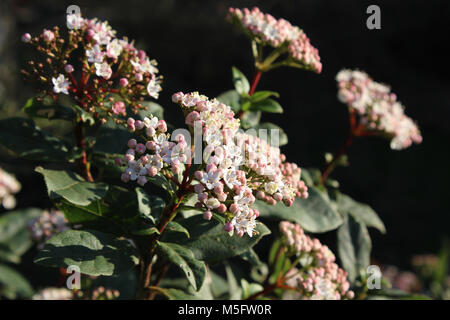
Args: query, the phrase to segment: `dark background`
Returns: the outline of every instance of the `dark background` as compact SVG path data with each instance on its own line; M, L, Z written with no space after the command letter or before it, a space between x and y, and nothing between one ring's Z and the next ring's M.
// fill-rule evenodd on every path
M4 1L0 1L0 102L1 118L13 115L33 93L32 89L20 79L19 71L28 54L20 42L20 35L27 31L36 36L44 27L65 26L65 10L70 3L80 5L84 17L107 19L120 36L125 35L135 39L138 46L159 62L160 73L164 75L163 91L158 102L164 106L167 120L176 125L182 125L181 113L170 100L172 93L180 90L186 92L197 90L212 97L232 88L231 66L236 66L251 78L254 71L249 40L225 21L228 6L251 7L255 5L278 18L283 17L304 30L318 49L323 63L323 71L320 75L295 69L278 69L263 76L258 88L277 91L285 111L282 115L266 115L262 118L283 126L291 142L283 148L289 160L304 167L323 166L324 152L335 152L348 133L348 116L346 107L337 101L335 75L342 67L363 69L376 80L390 84L411 117L417 120L424 138L423 143L402 151L391 151L388 141L378 138L365 138L356 141L348 153L351 167L338 169L332 176L340 181L342 191L362 202L369 203L379 214L389 230L385 236L371 229L373 240L373 257L380 262L408 266L412 254L438 251L442 237L450 235L449 185L450 131L448 41L450 1L337 1L333 0L247 1L147 1L115 1ZM1 151L0 165L16 174L24 186L18 197L20 207L49 205L41 177L33 172L34 163L13 159ZM381 30L367 30L366 25L366 9L372 3L381 7Z

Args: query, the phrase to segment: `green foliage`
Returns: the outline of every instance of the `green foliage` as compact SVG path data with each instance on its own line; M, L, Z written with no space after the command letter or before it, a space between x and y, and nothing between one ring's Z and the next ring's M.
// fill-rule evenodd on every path
M53 99L47 96L41 101L37 101L36 97L28 99L22 109L25 113L31 117L44 118L51 120L56 119L60 119L65 120L72 121L76 115L73 109L70 108L59 103L55 103Z
M350 215L344 217L344 224L337 230L338 244L338 249L339 257L344 268L348 273L348 277L352 282L359 276L365 274L367 266L370 264L371 240L365 224L358 222Z
M14 263L19 263L22 255L33 245L27 229L27 224L31 219L35 218L41 214L43 210L32 208L27 209L12 211L0 216L0 261L4 261Z
M206 271L206 267L204 262L195 259L194 255L191 250L183 246L174 243L170 243L158 242L158 253L163 257L167 259L177 267L183 271L192 286L196 290L200 289L205 279Z
M0 295L10 299L22 298L23 299L30 298L34 293L33 289L28 282L23 276L13 269L4 264L0 264Z
M260 212L260 216L264 218L280 220L288 220L298 223L301 227L307 231L317 233L326 232L335 229L341 225L343 221L340 215L333 207L330 201L319 190L314 187L308 188L309 196L307 199L296 199L291 207L287 207L282 203L278 203L275 205L269 205L264 202L258 200L256 203L256 207Z
M44 177L50 199L54 199L63 198L72 203L78 205L85 206L104 197L108 189L108 185L104 183L95 183L87 182L77 174L67 171L51 170L45 169L41 167L37 167L35 171L41 173Z
M250 237L247 234L240 238L235 236L231 237L228 233L223 230L223 225L216 221L207 221L203 219L202 215L196 215L186 219L177 221L189 231L190 237L187 241L184 235L178 242L191 249L197 259L210 263L218 262L241 254L251 248L264 236L270 234L270 230L260 222L255 230L259 233Z
M103 275L109 276L119 274L134 267L138 260L138 255L137 251L128 240L117 238L113 235L91 230L82 231L74 230L68 230L56 235L47 241L44 246L35 259L35 263L52 267L61 267L66 268L71 265L75 265L79 267L81 273L94 276Z
M6 119L0 120L0 143L16 154L18 157L31 160L49 161L58 162L72 161L79 157L80 154L77 148L72 147L66 142L55 137L37 127L34 122L30 119L14 117Z
M233 83L237 92L242 96L243 95L248 94L249 90L250 90L250 86L249 82L243 73L235 67L232 67L232 71Z

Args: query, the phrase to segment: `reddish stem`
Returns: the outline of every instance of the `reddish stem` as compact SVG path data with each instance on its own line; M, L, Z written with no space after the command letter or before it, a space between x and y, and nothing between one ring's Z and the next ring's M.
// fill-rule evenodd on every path
M262 75L262 72L258 70L255 75L253 79L251 87L249 93L250 97L255 91L257 86Z
M77 122L75 129L75 133L77 142L77 146L81 149L81 153L80 164L83 176L87 181L92 182L94 181L91 174L89 169L89 165L87 159L86 147L83 132L82 124L81 122Z

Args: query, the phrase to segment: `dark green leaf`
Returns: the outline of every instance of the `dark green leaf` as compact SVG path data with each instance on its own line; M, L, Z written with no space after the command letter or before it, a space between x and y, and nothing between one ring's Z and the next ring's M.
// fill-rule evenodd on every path
M49 197L52 199L63 198L74 204L84 206L88 205L92 202L103 198L106 194L108 190L108 185L104 183L94 183L88 182L78 175L70 171L48 170L38 166L34 171L41 173L44 177L45 182L48 190Z
M30 298L33 294L33 289L26 279L20 274L13 269L4 264L0 264L0 296L3 296L9 299L24 298Z
M338 246L338 253L343 267L348 273L349 280L352 282L360 275L365 273L367 267L370 263L371 241L366 225L357 221L350 215L344 216L344 224L337 230Z
M261 101L254 103L251 104L250 111L257 111L273 113L283 113L283 109L280 104L276 101L272 99L266 99Z
M32 98L28 99L22 110L31 117L45 118L50 120L54 119L73 120L76 115L74 111L69 107L60 104L48 96L47 96L40 102L35 99L37 98Z
M258 125L261 118L261 112L259 111L257 112L244 112L241 118L241 126L243 129L247 129L255 126Z
M343 223L342 219L339 213L333 208L331 204L320 191L313 187L308 188L309 196L307 199L296 199L291 207L287 207L282 203L278 203L275 205L269 205L261 201L256 201L256 207L260 212L261 217L282 220L288 220L298 223L301 227L307 231L317 233L326 232L335 229Z
M33 160L50 161L72 161L80 156L78 149L42 130L34 124L33 119L18 118L17 117L0 120L0 143L22 158Z
M118 239L112 235L96 231L87 231L67 230L52 237L45 243L44 247L39 253L34 262L41 265L53 267L61 267L66 268L71 265L77 265L80 269L81 273L94 276L105 275L115 275L133 268L138 260L136 250L128 240L124 239Z
M261 101L266 99L272 96L279 97L279 95L277 92L271 91L255 91L250 97L250 99L253 103Z
M194 258L194 255L191 250L183 246L174 243L170 243L158 242L158 252L167 259L184 272L186 276L190 283L196 291L201 288L205 278L206 272L206 268L205 263Z
M95 120L91 113L88 112L77 105L75 105L72 107L76 110L77 116L77 118L82 122L92 126L93 125L95 124Z
M340 194L338 204L339 205L338 210L349 214L353 216L356 220L365 224L369 227L373 227L377 228L380 232L385 233L386 231L385 227L383 223L374 210L369 206L365 204L356 201L350 197L344 194Z
M12 211L0 216L0 260L19 264L21 255L27 251L33 244L27 229L27 223L32 219L37 217L42 213L41 209L30 208L28 209Z
M202 215L196 215L178 222L186 228L189 232L191 237L187 241L185 238L180 240L182 244L190 248L194 253L196 258L208 262L215 262L239 255L251 248L265 235L270 234L270 230L260 222L255 230L259 233L250 237L246 235L239 237L235 235L231 236L224 230L223 224L213 220L209 221L204 220Z
M217 100L231 107L234 112L238 112L241 108L240 102L240 98L241 98L239 94L236 90L230 90L220 94L217 98Z
M249 83L247 79L243 73L235 67L232 67L232 73L233 81L236 91L241 95L248 94L250 87Z

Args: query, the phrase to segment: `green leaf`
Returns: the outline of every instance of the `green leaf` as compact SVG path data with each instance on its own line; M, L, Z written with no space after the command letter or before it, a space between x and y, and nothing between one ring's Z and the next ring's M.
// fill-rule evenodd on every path
M283 113L283 109L280 104L276 101L272 99L267 99L254 103L252 103L249 109L251 111L258 111L272 113Z
M77 118L82 122L87 124L91 126L95 124L95 120L91 113L90 113L83 109L79 106L78 105L74 105L73 107L76 111L77 115Z
M87 231L68 230L54 236L48 240L33 262L38 264L51 267L61 267L66 268L71 265L75 265L79 267L81 273L94 276L104 275L108 276L115 275L133 268L138 263L137 251L128 240L116 238L112 235L96 231Z
M137 195L124 188L116 186L109 186L108 192L104 198L93 202L86 206L77 205L64 200L58 203L58 208L63 211L70 223L75 224L82 224L83 228L100 230L118 235L127 235L127 233L149 228L153 226L152 220L139 213ZM162 202L160 198L153 196L149 198L150 205ZM150 221L150 225L144 222ZM158 210L155 206L155 212Z
M167 178L160 173L159 173L153 177L147 177L147 181L165 190L170 196L174 196L175 194L175 188Z
M253 127L256 131L257 136L261 137L260 131L258 130L268 130L264 133L266 134L265 138L266 138L268 143L272 145L272 134L274 135L278 134L278 146L280 147L287 144L288 142L288 138L286 134L282 128L272 123L264 122L266 123L261 123ZM251 135L251 132L247 132L250 133Z
M259 266L262 263L255 251L251 248L239 256L244 260L247 261L252 265L255 266Z
M174 221L172 221L168 223L165 229L165 232L168 233L180 233L184 234L187 238L190 238L190 235L188 230L178 223Z
M229 263L225 263L225 269L229 291L229 299L232 300L237 300L241 299L242 295L242 290L238 283L232 267Z
M151 215L152 211L152 201L150 197L145 191L145 190L139 187L136 187L135 192L136 190L138 205L138 209L141 215L142 215L154 224L155 224L155 218Z
M130 139L135 137L133 133L129 132L126 127L122 124L118 124L111 120L102 125L98 131L95 145L94 146L94 151L98 152L102 152L114 154L123 154L128 148L127 143Z
M353 216L356 220L363 223L369 227L377 228L380 232L385 233L386 231L384 224L378 216L376 212L369 206L365 204L356 201L350 197L344 194L340 194L338 204L338 210L349 214Z
M239 255L250 249L264 236L270 234L270 230L263 224L259 223L256 228L258 234L251 237L247 235L240 237L235 235L231 236L224 230L223 224L213 220L209 221L204 220L202 215L195 215L178 222L188 230L190 234L190 239L180 239L180 242L192 250L196 258L208 262L216 262Z
M246 299L254 294L259 292L263 290L264 289L262 285L258 283L248 283L245 279L241 279L242 295L242 299Z
M21 255L27 251L33 244L27 229L27 223L32 219L37 217L42 213L42 209L31 208L27 209L19 210L9 212L0 216L0 260L19 264Z
M217 98L217 100L231 107L234 112L238 112L241 108L240 100L241 98L239 93L235 90L230 90L220 94Z
M349 280L353 282L359 275L364 274L367 267L370 263L371 241L366 225L357 221L350 215L344 216L344 224L338 229L337 234L338 243L337 244L339 257L344 268L348 273Z
M132 234L140 236L148 236L152 235L156 233L156 234L160 234L159 230L155 227L145 227L147 228L142 227L138 229L132 231Z
M63 198L74 204L84 206L88 205L92 202L103 198L106 194L108 190L108 185L104 183L94 183L88 182L78 175L72 172L68 171L51 170L38 167L34 170L43 175L48 191L49 197L52 199Z
M301 227L307 231L315 233L320 233L330 231L335 229L342 224L343 221L340 215L332 206L322 193L314 187L308 187L309 198L305 199L296 199L291 207L286 206L282 203L278 203L275 205L270 205L260 200L256 201L255 206L260 212L260 216L265 218L281 220L288 220L298 223Z
M232 76L234 85L237 92L241 95L248 94L248 93L250 89L250 85L247 79L243 73L235 67L233 65L232 70Z
M154 102L150 101L144 101L140 103L142 104L141 105L147 108L147 110L141 110L139 113L141 120L145 117L149 117L151 115L156 116L159 120L163 119L163 116L164 110L162 106Z
M14 152L18 157L31 160L52 161L73 161L81 155L78 149L40 129L35 124L32 119L14 117L0 120L0 143L10 150Z
M56 103L53 99L48 96L45 96L42 102L39 101L35 98L28 99L26 103L22 109L25 113L31 117L45 118L51 120L55 119L72 120L74 119L76 115L74 111L69 107Z
M33 289L27 280L19 273L13 269L4 264L0 264L0 296L3 296L9 299L24 298L29 298L34 294Z
M271 91L255 91L250 97L250 99L252 103L259 102L268 98L272 96L279 98L279 94L277 92Z
M261 117L261 112L259 111L257 112L244 112L241 118L241 127L244 129L246 129L257 126L259 124Z
M189 282L193 287L196 291L201 288L205 278L206 274L206 268L205 263L194 258L194 255L191 250L183 246L174 243L170 243L158 242L158 249L159 253L173 263L177 267L183 271L187 278Z

